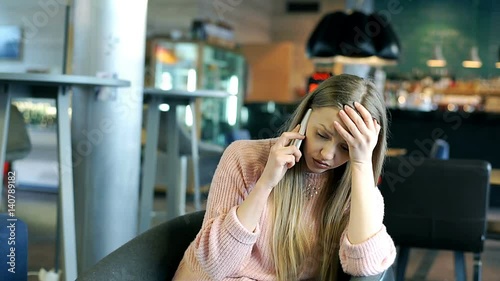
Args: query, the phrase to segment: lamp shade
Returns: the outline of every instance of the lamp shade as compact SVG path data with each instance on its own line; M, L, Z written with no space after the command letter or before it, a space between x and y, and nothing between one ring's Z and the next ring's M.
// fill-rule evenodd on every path
M427 65L430 67L444 67L448 64L447 63L443 55L442 49L440 45L436 45L434 48L433 56L427 61Z
M369 16L369 21L373 27L371 32L373 39L375 45L376 55L381 58L391 60L398 60L400 53L400 45L399 40L390 23L384 19L382 15L375 13Z
M312 33L307 43L306 49L309 56L312 57L330 57L340 53L340 44L342 39L341 32L344 28L344 24L347 16L344 12L334 12L326 15L322 18Z
M499 45L498 52L498 56L496 64L495 63L496 68L499 68L500 70L500 47Z
M377 14L367 15L359 11L355 11L349 14L343 12L337 11L326 15L322 18L312 33L307 43L306 48L308 56L314 60L327 60L348 63L358 63L374 65L380 65L395 64L400 55L400 46L399 41L389 22L381 16Z
M345 20L345 25L340 33L342 37L340 44L340 55L355 58L360 58L374 56L376 55L374 37L370 36L366 31L369 21L369 16L363 13L355 11L347 16Z
M462 63L462 66L466 68L479 68L482 66L482 62L478 54L478 50L477 46L475 46L471 48L470 52L470 56L468 60L464 60Z

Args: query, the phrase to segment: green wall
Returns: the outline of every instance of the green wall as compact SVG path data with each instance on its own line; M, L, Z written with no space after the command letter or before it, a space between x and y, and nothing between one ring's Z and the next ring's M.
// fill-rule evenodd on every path
M495 63L498 58L498 49L500 45L500 1L494 0L436 0L432 1L418 0L375 0L375 11L389 11L389 3L399 3L401 12L391 14L393 27L401 43L402 54L398 65L393 67L384 67L389 76L397 76L412 77L430 74L440 75L446 72L459 79L490 78L500 76L500 69L495 69ZM444 56L448 65L444 68L428 68L426 62L432 55L435 44L441 44ZM475 45L479 47L479 55L483 63L482 67L478 69L469 69L462 67L462 61L469 57L470 48Z

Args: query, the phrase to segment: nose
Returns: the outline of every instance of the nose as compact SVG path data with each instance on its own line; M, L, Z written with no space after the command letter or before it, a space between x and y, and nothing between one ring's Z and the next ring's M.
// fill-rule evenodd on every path
M328 143L323 146L321 150L321 155L323 159L321 160L333 160L335 156L335 145L333 145L330 143Z

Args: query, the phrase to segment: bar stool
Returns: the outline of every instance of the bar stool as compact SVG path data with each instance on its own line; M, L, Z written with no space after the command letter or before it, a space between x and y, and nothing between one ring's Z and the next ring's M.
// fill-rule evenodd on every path
M225 148L221 146L202 141L198 141L199 166L198 166L199 188L210 183L216 168ZM181 189L186 192L188 186L193 186L191 174L192 176L194 167L189 163L193 154L191 146L191 136L181 125L177 123L177 127L179 139L179 151L177 152L181 160ZM165 126L160 126L159 132L158 151L158 163L165 163L169 152L165 149L169 140L164 136L168 136ZM162 183L166 182L164 168L162 165L157 165L156 182L158 183ZM201 210L201 198L197 195L194 199L194 203L196 211ZM160 123L164 123L166 115L161 115ZM194 192L200 192L199 190Z
M176 217L166 211L153 211L153 190L155 183L159 182L163 183L168 181L171 185L166 187L171 188L168 196L176 199L180 196L173 196L175 192L182 195L183 199L176 202L175 211L181 210L184 214L185 206L185 194L187 190L188 180L192 180L194 189L194 204L196 210L201 210L200 186L210 183L220 158L225 148L223 147L204 142L195 141L197 149L195 149L197 161L201 165L193 165L188 170L188 160L192 159L194 164L193 141L191 136L180 124L177 117L174 122L170 118L177 115L170 112L173 106L171 105L169 112L163 112L159 113L154 104L149 103L153 107L143 114L148 114L148 118L144 118L146 130L142 176L140 215L139 232L142 233L151 227L151 217L165 214L168 219L169 216ZM175 168L177 172L176 177L176 181L168 180L168 175L171 175L172 164L179 163ZM172 147L171 143L176 143L177 151L171 152L167 150ZM177 158L175 163L168 162L173 158ZM172 198L168 198L167 204L172 203ZM155 116L150 116L153 112ZM188 176L193 173L193 177ZM148 140L150 141L149 147Z

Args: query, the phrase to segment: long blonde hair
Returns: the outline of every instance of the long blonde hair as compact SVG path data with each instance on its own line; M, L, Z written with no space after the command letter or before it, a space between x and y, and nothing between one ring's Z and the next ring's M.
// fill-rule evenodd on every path
M280 281L298 280L307 256L314 245L309 244L310 239L303 220L301 220L306 200L301 188L305 185L306 177L304 172L305 166L305 161L303 156L298 164L289 170L274 189L272 197L274 224L271 244L277 278ZM311 93L303 99L286 125L283 129L289 131L299 124L303 116L308 108L333 107L341 110L344 104L351 105L356 101L362 104L381 125L381 130L372 157L374 180L377 180L381 172L386 149L387 121L385 105L383 98L377 91L373 83L353 75L342 74L328 79L323 82ZM328 172L328 180L317 205L315 214L318 218L317 248L320 252L320 270L318 280L335 280L343 273L340 268L339 255L340 237L347 225L349 216L349 207L351 195L351 170L348 162L343 165Z

